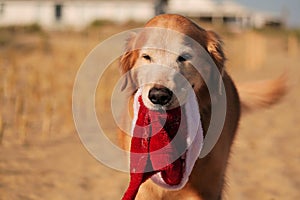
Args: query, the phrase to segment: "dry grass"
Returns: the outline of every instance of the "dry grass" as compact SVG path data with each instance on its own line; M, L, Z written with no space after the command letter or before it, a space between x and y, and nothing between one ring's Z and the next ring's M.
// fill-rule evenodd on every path
M49 33L41 32L33 33L15 32L11 34L0 32L0 144L0 199L119 199L127 183L127 176L103 166L94 160L84 149L77 138L72 117L71 102L73 82L80 65L91 49L104 39L113 34L133 27L131 26L107 26L90 29L83 32L53 32ZM290 93L282 104L269 111L262 111L243 120L229 171L229 188L227 193L228 199L299 199L300 174L299 126L297 116L300 107L299 102L299 42L296 36L280 34L267 34L252 31L239 34L229 34L224 38L228 57L228 69L236 81L252 80L273 77L280 74L286 67L290 73L290 81L293 86ZM118 71L115 64L106 72L107 76L103 80L108 87L100 88L101 92L97 94L98 106L105 105L98 115L108 112L110 103L109 97L113 88L109 86L118 81ZM104 117L104 122L110 138L114 138L114 131L111 127L110 120Z

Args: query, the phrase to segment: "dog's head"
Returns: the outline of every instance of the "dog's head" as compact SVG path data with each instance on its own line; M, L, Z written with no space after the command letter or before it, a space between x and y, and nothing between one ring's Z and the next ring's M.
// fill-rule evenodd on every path
M166 14L158 16L149 21L141 32L132 35L128 40L125 53L121 59L121 68L123 73L127 73L127 78L123 87L137 87L142 88L142 97L145 104L149 109L156 109L163 108L168 109L176 107L186 99L188 89L192 88L196 93L206 88L208 82L218 83L225 61L225 57L222 48L222 43L218 36L213 32L204 30L183 16ZM217 65L217 74L210 69Z

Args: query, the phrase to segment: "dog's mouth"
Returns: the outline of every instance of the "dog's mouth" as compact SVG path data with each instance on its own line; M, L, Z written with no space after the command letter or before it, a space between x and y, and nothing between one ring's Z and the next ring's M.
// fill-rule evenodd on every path
M183 188L188 181L190 175L202 148L203 142L203 132L200 120L200 114L198 108L198 104L194 93L189 93L187 102L182 106L169 110L150 110L144 105L140 88L134 96L134 114L131 131L132 135L130 153L130 181L129 186L122 199L134 199L141 185L150 177L154 183L168 190L178 190Z
M191 173L196 160L199 156L200 150L201 147L197 149L197 145L193 147L192 148L191 146L192 150L186 150L185 153L171 164L160 170L151 177L152 181L158 185L166 189L171 190L178 190L183 188L188 181L189 177Z
M180 184L184 174L185 170L186 159L187 139L187 125L185 117L180 107L165 111L166 110L149 110L142 104L141 97L140 100L141 104L140 111L140 117L143 112L144 113L148 113L142 117L139 118L140 121L142 118L142 123L139 121L139 126L145 125L145 120L148 125L143 129L145 134L146 132L148 137L149 136L144 146L147 146L146 150L148 154L148 158L147 165L150 165L155 175L158 172L165 183L172 186ZM135 134L139 134L139 132L135 132Z
M133 121L133 136L136 136L132 139L131 148L131 152L137 153L142 152L147 153L148 157L145 165L150 165L153 172L150 173L152 181L164 188L171 190L177 190L183 188L187 181L194 165L201 151L203 139L203 134L200 119L200 115L198 109L198 105L194 93L189 95L185 104L179 107L168 110L158 111L160 110L151 110L145 105L143 103L141 96L141 89L135 94L135 117ZM131 168L139 168L141 173L144 168L142 168L137 164L133 163L140 163L140 157L131 157ZM140 131L138 131L138 126L144 128ZM144 139L146 133L149 137Z
M180 184L181 183L186 170L186 151L184 154L170 165L166 167L167 168L159 172L161 173L159 174L165 183L171 186L175 186Z

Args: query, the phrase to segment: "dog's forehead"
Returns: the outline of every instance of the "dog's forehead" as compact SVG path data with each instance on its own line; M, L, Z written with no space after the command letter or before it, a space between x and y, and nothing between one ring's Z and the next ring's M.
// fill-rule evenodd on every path
M186 47L186 48L191 46L186 41L186 37L184 34L178 33L178 32L166 29L152 29L146 31L146 38L147 38L142 46L142 49L155 49L164 50L172 52L176 51L175 52L175 53L179 50Z

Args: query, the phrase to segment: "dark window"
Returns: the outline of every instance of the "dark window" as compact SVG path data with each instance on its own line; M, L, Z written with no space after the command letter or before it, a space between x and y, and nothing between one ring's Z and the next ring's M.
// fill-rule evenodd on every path
M265 25L266 27L279 28L283 26L283 23L281 21L273 20L269 20L267 21L266 21Z
M5 5L2 1L0 4L0 14L1 16L4 12L4 9Z
M228 17L223 17L224 24L225 23L232 23L237 22L237 18L233 16L226 16Z
M211 23L213 20L212 16L201 16L200 19L201 21Z
M60 21L62 17L62 15L63 5L61 4L56 4L55 7L55 19L58 21Z

